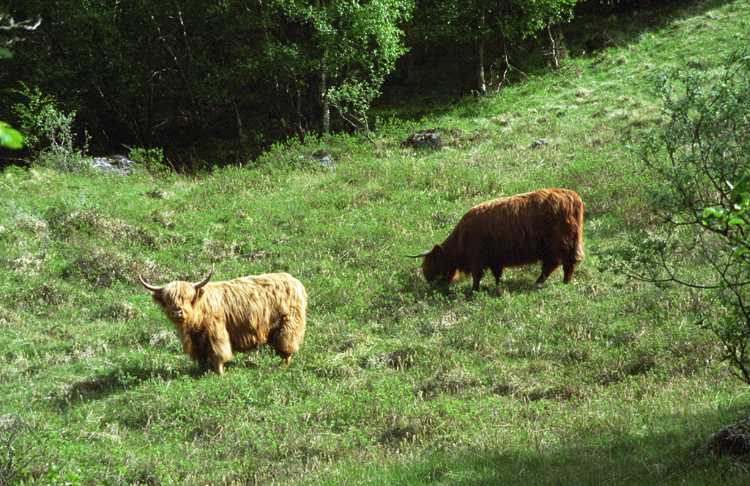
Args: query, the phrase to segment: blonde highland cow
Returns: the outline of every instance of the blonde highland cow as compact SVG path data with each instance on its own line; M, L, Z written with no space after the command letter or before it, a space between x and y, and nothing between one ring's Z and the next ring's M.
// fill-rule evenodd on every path
M160 287L148 283L139 275L140 281L176 328L185 351L203 369L211 368L220 375L224 373L224 364L232 359L234 352L248 351L268 343L283 360L285 364L289 363L292 355L297 352L304 338L306 322L307 293L301 282L285 272L242 277L227 281L209 282L212 272L200 282L174 281Z

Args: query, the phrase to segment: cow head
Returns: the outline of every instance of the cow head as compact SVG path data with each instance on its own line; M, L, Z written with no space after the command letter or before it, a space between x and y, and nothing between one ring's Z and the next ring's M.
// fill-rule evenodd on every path
M432 250L413 256L423 258L422 265L422 271L426 280L430 282L436 281L441 282L451 282L456 278L457 272L456 266L450 260L443 249L440 245L435 245Z
M193 320L195 307L203 295L204 291L203 287L207 284L213 274L212 270L204 279L199 282L194 283L183 281L174 281L162 286L155 286L147 282L139 275L139 279L143 286L152 293L152 296L155 303L160 306L165 315L177 326L181 328L184 324L189 323Z

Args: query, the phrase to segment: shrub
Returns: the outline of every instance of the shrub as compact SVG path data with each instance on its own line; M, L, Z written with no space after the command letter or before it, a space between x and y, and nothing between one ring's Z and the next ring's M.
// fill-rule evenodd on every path
M134 161L151 174L161 176L169 174L173 169L165 157L164 152L162 148L150 148L134 147L129 149L128 158Z
M14 484L21 479L26 468L31 464L38 454L33 445L27 444L25 440L26 437L32 429L31 426L18 416L14 414L0 416L0 486L4 486Z
M697 294L696 305L701 323L713 332L725 347L725 357L732 363L742 379L750 384L750 251L750 140L747 135L750 131L750 53L744 51L731 55L718 73L679 70L669 73L658 81L658 91L663 101L666 123L650 135L642 145L642 158L646 167L663 185L654 198L654 206L661 215L663 224L637 244L630 260L633 270L642 278L662 284L675 283L692 288ZM701 273L690 271L687 262L702 267Z
M44 94L39 88L31 88L23 83L21 88L16 92L25 98L25 102L15 104L12 109L20 121L22 130L26 137L26 146L37 153L39 162L44 165L62 170L71 171L80 170L83 166L83 152L75 148L75 135L72 127L76 117L76 111L66 112L59 108L57 100L53 96Z

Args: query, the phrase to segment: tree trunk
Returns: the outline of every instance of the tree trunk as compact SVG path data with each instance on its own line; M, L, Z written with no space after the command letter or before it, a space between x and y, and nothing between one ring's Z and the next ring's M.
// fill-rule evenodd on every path
M561 63L567 56L567 51L563 31L559 26L552 26L548 25L547 30L550 41L550 55L552 59L552 64L555 69L559 69Z
M298 84L296 87L296 129L300 142L304 143L305 135L305 131L303 122L302 103L302 90Z
M478 56L477 73L477 87L480 95L485 95L487 91L486 84L484 67L485 61L485 45L483 40L478 40L477 43Z
M320 84L320 99L322 114L321 112L322 128L322 134L328 134L330 130L330 106L326 95L327 87L327 70L325 61L327 56L327 51L324 51L323 58L323 62L321 63Z
M405 55L407 56L406 61L407 66L406 67L407 74L405 82L407 85L414 84L416 80L415 66L417 57L414 51L414 47Z
M233 102L236 120L237 134L239 142L240 158L244 158L247 153L247 137L244 131L242 118L237 103Z

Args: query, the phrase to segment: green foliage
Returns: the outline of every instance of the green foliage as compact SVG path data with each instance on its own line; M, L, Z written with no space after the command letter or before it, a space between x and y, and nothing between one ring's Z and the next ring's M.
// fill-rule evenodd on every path
M20 121L22 129L26 135L26 145L38 154L39 159L48 165L64 170L79 170L82 166L83 153L75 147L75 135L73 126L76 116L75 111L67 112L60 109L57 101L54 96L45 94L37 87L30 87L23 84L16 92L23 97L24 101L13 106L13 111Z
M33 427L16 414L0 415L0 486L9 486L18 483L26 473L29 466L32 462L39 460L39 445L29 440Z
M44 0L29 0L17 15L45 17L45 25L8 64L10 80L22 80L53 94L67 106L79 107L79 122L94 135L94 142L116 135L117 143L140 145L144 140L156 145L205 151L209 142L237 140L256 155L260 148L293 135L302 136L321 127L322 106L327 88L341 88L351 94L339 107L359 120L363 104L368 108L404 50L402 29L410 14L414 0L376 0L365 2L342 0L318 2L275 0L261 3L230 1L137 2L93 4L80 0L64 0L55 4ZM366 87L354 99L348 86ZM54 53L47 46L57 44L66 48ZM324 90L320 82L324 73L328 79ZM333 127L349 129L349 125L339 124Z
M741 264L750 262L750 173L746 168L745 173L733 184L727 180L730 191L726 206L713 206L704 208L701 217L701 224L729 240L732 246L732 256Z
M331 104L338 110L342 118L354 128L358 130L362 130L366 133L369 132L368 113L370 107L373 101L379 94L377 87L361 81L354 80L352 81L346 81L339 86L333 87L328 90L326 95Z
M338 110L343 119L356 129L368 130L367 113L374 99L380 95L380 89L386 76L394 69L396 61L406 50L402 43L403 32L400 25L410 18L414 0L375 0L363 3L337 0L320 2L314 5L304 2L278 2L280 8L289 21L299 22L307 28L306 35L291 45L284 39L287 50L293 46L292 52L299 53L305 64L298 63L297 84L301 81L298 77L318 78L325 73L327 86L324 95Z
M23 84L18 92L24 99L24 103L18 103L13 107L14 113L19 119L23 128L27 133L27 143L29 147L38 150L50 145L64 145L71 144L69 127L73 119L57 109L57 103L54 97L43 94L38 87L31 88Z
M163 149L158 147L152 148L134 147L129 149L128 158L138 163L146 170L150 173L159 176L163 176L169 173L173 170L165 156Z
M574 8L579 0L503 0L499 2L492 0L472 0L465 2L454 2L447 0L433 0L422 3L416 17L421 22L417 27L423 36L432 40L471 42L481 39L492 39L498 37L512 45L522 40L533 36L548 26L568 21L572 18Z
M503 36L511 40L524 39L535 35L548 26L568 21L573 17L573 9L579 0L512 0L506 2L507 6L500 10L497 21Z
M6 78L12 83L23 81L53 95L65 106L77 106L77 123L91 133L98 150L114 144L167 146L186 152L194 147L199 156L210 150L209 141L224 147L230 140L241 145L241 157L294 135L302 137L323 127L326 101L333 104L342 120L335 119L332 129L369 129L368 114L388 75L405 52L404 29L411 29L413 39L429 39L451 44L498 39L516 44L549 25L570 19L575 0L533 0L449 2L421 2L417 18L412 21L415 0L323 1L276 0L249 4L235 0L164 2L131 2L112 4L69 0L53 3L43 0L30 0L11 14L24 18L44 17L44 27L24 42L24 48L7 62ZM66 45L60 52L51 52L49 45Z
M8 124L0 120L0 147L6 147L12 149L19 149L23 147L24 141L23 135L18 131L14 129Z
M679 70L670 72L659 80L658 89L664 104L665 125L649 137L643 146L643 160L664 185L656 195L655 202L671 232L663 239L669 244L649 244L647 256L642 263L649 271L651 279L662 282L672 281L708 292L713 303L704 309L700 321L715 332L727 350L727 357L738 370L745 381L750 382L750 247L750 173L748 169L750 121L750 55L744 50L731 55L718 71L702 72ZM706 268L700 278L680 275L679 268L685 264L685 254L699 255Z
M24 142L24 138L22 134L13 128L7 123L0 120L0 147L4 147L12 149L19 149L23 147ZM9 59L13 57L12 51L0 45L0 60ZM4 21L4 16L2 11L0 11L0 21Z
M477 46L477 83L480 93L485 94L487 85L484 75L485 65L505 65L506 71L501 80L495 80L499 84L503 84L507 79L507 74L511 67L511 59L515 50L545 29L550 29L550 36L552 26L571 20L578 0L471 0L463 2L456 2L448 0L427 0L420 3L415 13L415 19L410 28L410 37L413 42L425 42L434 44L440 49L445 44L460 44ZM557 63L557 57L563 46L556 45L553 54ZM500 52L485 52L486 47L500 47Z

